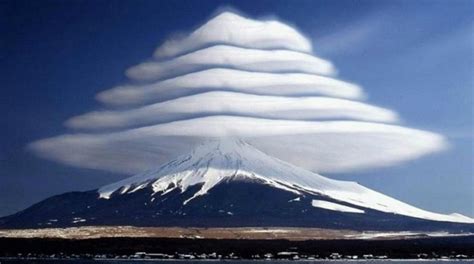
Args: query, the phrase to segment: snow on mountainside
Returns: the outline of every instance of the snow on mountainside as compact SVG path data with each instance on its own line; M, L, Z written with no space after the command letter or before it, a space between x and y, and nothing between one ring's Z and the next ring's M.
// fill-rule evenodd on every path
M157 169L146 172L103 187L98 190L101 199L109 199L113 196L133 193L151 186L154 194L164 195L175 190L179 190L183 193L192 186L200 186L193 196L183 202L183 206L204 195L220 183L234 179L245 179L256 180L270 186L299 195L310 193L329 198L356 206L394 214L429 220L464 223L474 223L474 219L458 214L445 215L422 210L372 190L353 182L333 180L304 169L292 165L265 154L244 141L227 139L223 140L208 141L195 148L190 154L181 156ZM313 206L329 210L349 212L363 214L362 210L330 202L313 200Z

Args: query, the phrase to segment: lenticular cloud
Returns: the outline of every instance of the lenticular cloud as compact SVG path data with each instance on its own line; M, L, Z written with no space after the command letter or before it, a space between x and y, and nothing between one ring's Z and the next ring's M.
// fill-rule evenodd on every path
M234 68L250 71L265 72L294 72L309 73L327 75L334 75L335 71L334 66L328 61L303 53L290 50L267 50L243 48L234 46L219 45L215 45L208 48L204 48L175 58L171 60L163 61L159 62L155 61L145 62L131 68L125 73L129 78L140 81L151 81L215 67Z
M364 93L359 85L336 79L336 70L332 63L312 55L311 42L293 28L278 21L257 21L224 11L188 35L166 41L156 51L153 59L130 68L125 72L132 82L101 92L96 98L113 109L90 112L70 119L65 124L76 132L34 142L30 146L38 155L73 166L133 174L158 166L176 156L187 152L195 145L205 140L219 138L240 138L263 151L280 159L317 172L343 172L390 165L409 160L443 149L446 144L442 136L430 132L398 126L398 115L393 111L365 103Z
M105 103L117 105L128 105L143 104L166 99L172 99L186 95L200 93L207 91L233 91L252 94L265 95L304 96L319 95L355 99L359 99L363 97L361 90L358 86L338 80L322 76L298 73L271 73L253 72L229 69L215 68L207 70L191 73L154 83L142 85L130 85L120 86L101 93L97 96L99 100Z
M310 41L293 28L276 20L266 21L261 21L249 19L230 12L225 12L210 20L189 35L179 38L171 39L167 41L157 49L154 55L158 58L171 57L214 44L221 44L258 49L285 49L310 53L312 49Z

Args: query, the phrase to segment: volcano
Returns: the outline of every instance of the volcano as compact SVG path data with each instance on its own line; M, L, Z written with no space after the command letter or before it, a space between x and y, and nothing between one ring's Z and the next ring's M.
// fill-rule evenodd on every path
M410 230L468 232L474 231L474 219L458 214L445 215L422 210L365 187L355 182L333 180L290 164L268 155L243 141L226 139L227 140L209 140L199 145L186 155L182 155L160 167L103 187L98 189L84 192L71 192L49 198L13 215L0 219L0 228L42 228L84 226L120 226L125 225L140 226L227 227L312 227L363 230Z

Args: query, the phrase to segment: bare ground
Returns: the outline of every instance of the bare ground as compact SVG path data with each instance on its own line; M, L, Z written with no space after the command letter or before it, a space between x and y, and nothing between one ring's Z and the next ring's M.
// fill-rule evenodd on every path
M286 227L278 228L245 227L237 228L193 228L171 227L137 227L127 226L107 227L87 226L85 227L55 228L37 229L24 229L0 230L0 238L55 238L78 239L108 238L117 237L142 238L180 238L203 239L236 239L251 240L284 239L294 241L314 240L357 239L397 239L412 238L433 237L456 236L473 235L471 234L450 234L441 232L433 233L401 232L363 232L348 230L320 229L321 228L290 228Z

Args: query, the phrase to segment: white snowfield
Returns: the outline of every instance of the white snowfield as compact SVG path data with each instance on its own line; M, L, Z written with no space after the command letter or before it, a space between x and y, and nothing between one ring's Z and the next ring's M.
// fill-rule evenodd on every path
M403 231L400 231L398 232L363 232L359 234L355 234L345 235L346 238L366 239L383 238L407 237L425 236L432 237L458 237L474 235L473 233L465 233L455 234L447 232L426 232L420 233L422 232Z
M439 221L470 223L474 223L474 219L457 214L445 215L422 210L367 188L354 182L341 181L329 179L314 173L281 161L262 152L247 143L240 140L222 140L220 141L209 141L195 148L190 154L181 156L156 170L152 170L101 188L99 190L100 198L109 199L113 193L118 195L129 193L151 186L156 195L163 195L175 189L185 192L191 185L202 184L201 188L189 199L183 203L188 203L200 196L205 194L219 183L236 178L241 178L257 180L276 188L291 192L296 196L302 195L302 191L320 195L359 207L424 219ZM351 213L364 213L364 210L333 202L327 202L313 199L312 206Z
M331 210L336 211L351 213L366 213L364 212L366 211L355 208L339 204L327 201L321 200L317 200L313 199L312 202L312 206L315 207Z
M249 71L272 72L297 72L328 75L333 75L337 72L331 62L322 59L309 54L287 50L268 50L252 49L233 46L219 45L209 47L199 50L165 61L148 61L132 67L125 72L129 78L141 81L152 81L188 73L203 69L216 67L231 68Z
M249 47L259 49L285 49L304 52L312 52L311 42L295 29L287 25L275 20L260 21L251 19L229 12L224 12L214 17L191 33L185 36L168 40L157 49L154 55L158 58L171 57L185 53L214 44L226 44L244 47Z

